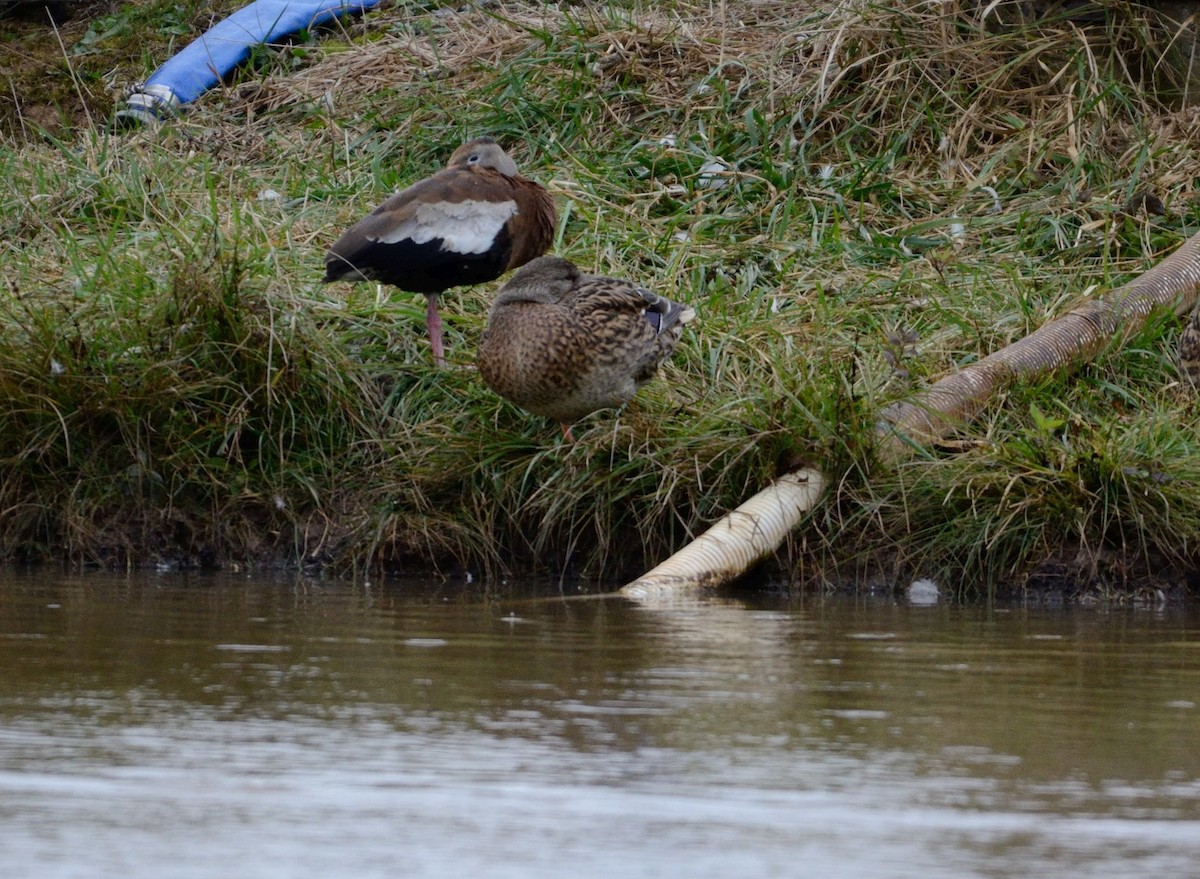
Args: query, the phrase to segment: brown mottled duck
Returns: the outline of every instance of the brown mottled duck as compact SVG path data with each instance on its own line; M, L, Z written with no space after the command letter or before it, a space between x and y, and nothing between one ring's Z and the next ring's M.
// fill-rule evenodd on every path
M602 408L623 406L651 378L676 347L685 325L696 317L693 309L655 294L631 282L581 273L576 265L560 257L542 256L522 268L502 287L490 310L486 329L478 347L477 363L482 379L494 392L527 411L558 420L567 441L574 441L571 423Z
M1192 312L1187 323L1179 337L1178 344L1178 352L1180 372L1185 381L1195 390L1200 390L1200 304Z

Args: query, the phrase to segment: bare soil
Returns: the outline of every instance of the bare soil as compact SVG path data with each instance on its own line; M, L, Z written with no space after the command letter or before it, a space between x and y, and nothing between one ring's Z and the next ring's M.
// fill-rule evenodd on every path
M72 53L98 18L111 14L119 4L110 0L99 2L75 2L68 5L69 19L55 24L43 3L23 3L9 8L0 19L0 75L4 86L0 93L0 129L15 137L27 137L40 128L52 134L71 126L87 124L89 120L106 118L117 96L105 85L109 74L128 68L129 60L112 57L112 52L98 52L84 55Z
M49 5L65 8L65 15L43 2L0 2L0 131L19 140L58 135L71 128L106 122L128 87L144 80L161 62L230 11L245 4L236 0L216 2L165 3L153 0L132 3L115 0L83 0ZM172 21L174 26L159 27L161 21Z

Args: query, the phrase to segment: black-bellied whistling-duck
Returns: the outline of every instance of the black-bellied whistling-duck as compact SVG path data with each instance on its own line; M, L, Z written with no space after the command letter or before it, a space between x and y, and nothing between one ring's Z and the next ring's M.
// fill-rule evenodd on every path
M570 423L596 410L624 405L655 373L677 345L685 325L696 317L693 309L657 295L629 281L584 274L572 263L559 257L543 256L522 267L501 289L490 310L487 325L479 345L476 362L483 381L500 396L533 413L559 420L565 439L573 442Z
M393 195L344 233L327 252L325 282L373 280L427 296L427 325L436 364L444 365L444 349L436 296L451 287L488 282L544 253L551 244L557 217L552 197L542 186L519 175L515 162L492 138L482 137L468 141L455 150L445 168Z

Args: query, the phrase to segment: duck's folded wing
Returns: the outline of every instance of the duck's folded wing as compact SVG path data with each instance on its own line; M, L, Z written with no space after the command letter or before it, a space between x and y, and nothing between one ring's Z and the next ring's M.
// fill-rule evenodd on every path
M443 172L435 177L417 184L386 201L351 230L368 242L386 245L409 241L420 245L441 238L442 249L465 254L483 253L493 247L506 223L517 213L518 205L509 187L498 174Z

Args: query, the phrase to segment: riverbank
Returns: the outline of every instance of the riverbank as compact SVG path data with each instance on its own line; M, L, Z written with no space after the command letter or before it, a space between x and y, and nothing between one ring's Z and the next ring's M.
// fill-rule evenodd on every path
M904 583L922 574L973 591L1052 587L1067 597L1188 593L1200 528L1200 423L1172 358L1180 321L1167 313L1075 373L1011 389L950 441L890 467L875 460L875 418L881 407L1029 333L1092 289L1120 284L1159 261L1200 227L1195 185L1200 116L1150 75L1145 26L1129 19L1097 37L1066 21L992 30L958 9L846 7L805 12L793 3L628 4L389 7L269 53L161 129L109 132L103 126L125 85L148 74L160 56L131 71L129 46L153 9L81 5L54 47L24 23L10 30L47 51L46 102L25 79L0 149L6 288L0 299L0 560L113 565L292 566L344 571L429 569L484 578L521 570L622 581L653 565L784 470L804 461L829 475L830 492L774 561L777 577L801 587ZM601 412L576 426L577 444L564 445L555 425L505 405L478 382L472 356L495 284L444 296L449 369L434 369L423 333L423 299L366 285L320 285L322 254L338 233L387 194L438 167L462 139L482 132L501 139L526 173L554 191L561 218L556 251L595 271L631 278L696 308L700 318L663 374L621 413ZM197 26L202 11L171 3L181 31Z

